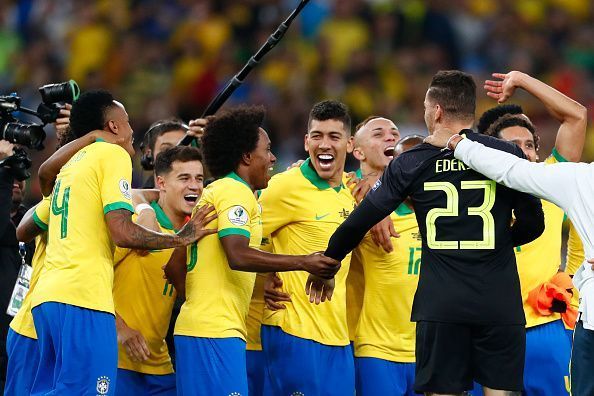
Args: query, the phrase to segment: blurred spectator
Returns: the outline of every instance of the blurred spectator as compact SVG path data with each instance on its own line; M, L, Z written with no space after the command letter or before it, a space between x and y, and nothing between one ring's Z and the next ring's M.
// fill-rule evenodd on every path
M590 0L462 0L451 2L444 0L311 0L283 40L251 74L229 103L244 101L265 105L268 109L267 128L278 156L278 169L283 169L303 154L303 130L311 104L328 97L343 101L351 107L356 122L371 112L396 120L403 134L424 133L422 99L431 75L440 69L460 68L471 73L480 81L494 71L522 70L548 83L590 108L594 103L594 8ZM98 0L80 2L73 0L14 0L0 2L0 95L16 91L32 106L37 106L36 88L45 83L76 78L83 89L102 87L125 99L132 123L140 133L156 120L173 116L188 120L199 116L213 97L259 47L296 5L299 0L210 0L132 1ZM527 111L543 135L543 151L548 152L552 146L555 123L532 98L519 96L517 100ZM479 90L478 113L494 104ZM594 139L590 138L591 147L586 147L584 160L594 160ZM30 199L38 199L36 181L32 178Z

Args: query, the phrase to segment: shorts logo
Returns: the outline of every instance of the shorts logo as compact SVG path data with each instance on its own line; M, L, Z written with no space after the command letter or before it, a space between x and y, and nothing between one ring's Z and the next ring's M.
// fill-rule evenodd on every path
M237 392L233 392L228 395L230 396L241 396L241 393Z
M373 186L372 185L372 190L374 191L381 186L382 183L380 179L379 178Z
M109 390L110 379L106 376L102 376L97 379L97 381L96 390L99 396L100 395L106 395L108 394Z
M119 182L119 188L123 196L127 199L131 199L131 196L130 185L128 181L124 179L121 179Z
M305 396L305 394L304 393L299 391L296 391L290 394L292 395L289 396Z
M249 219L247 211L241 206L235 206L228 210L228 218L230 222L234 225L238 226L242 226L246 225Z

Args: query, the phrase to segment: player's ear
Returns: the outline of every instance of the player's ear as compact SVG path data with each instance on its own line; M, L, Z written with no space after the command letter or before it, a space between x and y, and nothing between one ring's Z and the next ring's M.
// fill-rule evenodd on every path
M242 154L242 162L244 165L249 166L251 162L252 158L251 152L246 153Z
M435 105L434 121L437 122L441 120L443 116L443 111L442 107L438 104Z
M155 177L155 183L156 187L160 190L165 190L165 184L163 176L159 175Z
M118 127L114 120L108 120L106 124L110 132L117 134L118 130Z
M304 139L304 148L306 152L309 152L309 134L305 134Z
M353 136L349 136L348 138L347 145L347 153L352 153L354 149L354 140Z
M352 152L354 157L359 161L363 161L366 159L365 155L362 150L358 147L355 147Z

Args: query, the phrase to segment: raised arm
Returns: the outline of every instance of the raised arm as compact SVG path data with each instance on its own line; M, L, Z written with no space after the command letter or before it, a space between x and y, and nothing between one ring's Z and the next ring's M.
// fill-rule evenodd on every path
M513 71L506 74L498 73L493 73L493 77L501 79L502 81L487 80L484 85L488 95L502 103L512 96L516 88L523 89L541 101L545 106L549 114L561 124L556 137L555 148L560 155L570 162L580 162L586 135L587 111L584 106L543 82L524 73L517 71Z

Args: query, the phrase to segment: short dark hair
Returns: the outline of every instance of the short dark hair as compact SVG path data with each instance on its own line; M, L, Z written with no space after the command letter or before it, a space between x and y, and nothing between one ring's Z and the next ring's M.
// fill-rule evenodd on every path
M331 120L338 120L342 122L348 134L350 135L351 129L351 119L348 107L343 103L333 100L325 100L315 104L312 108L309 115L308 126L311 124L312 120L322 121Z
M355 130L356 131L357 131L366 125L366 124L375 119L381 118L383 117L375 115L371 115L356 125Z
M188 126L184 124L182 120L175 118L169 118L171 119L160 120L152 124L148 129L143 139L144 146L149 148L153 153L154 151L157 138L162 135L172 131L181 130L185 132L188 130Z
M477 124L477 133L485 134L491 125L501 117L507 114L524 114L523 110L521 106L514 104L504 104L492 108L484 112L481 116Z
M155 175L161 175L169 173L172 169L172 164L177 161L182 162L198 161L202 162L202 156L200 151L198 148L189 146L174 146L160 152L155 160L155 165L154 169Z
M223 177L236 170L241 161L243 155L253 151L257 145L259 137L259 129L264 121L265 111L264 106L240 106L224 112L210 119L204 129L204 134L202 138L203 152L206 165L212 175L217 178Z
M449 115L460 118L467 119L474 119L476 107L476 85L471 75L457 70L449 70L447 71L440 71L434 75L429 86L428 93L428 97L439 104L443 109L446 116Z
M506 114L498 119L489 127L485 133L487 135L492 136L497 138L501 138L501 131L507 128L517 126L525 128L529 130L533 136L535 144L535 148L538 150L539 146L539 142L540 138L536 132L536 128L528 118L521 114Z
M103 90L91 90L81 94L79 98L73 103L70 116L70 129L73 137L78 138L94 130L102 130L105 126L106 118L106 114L109 109L115 106L114 102L114 98L110 92Z

